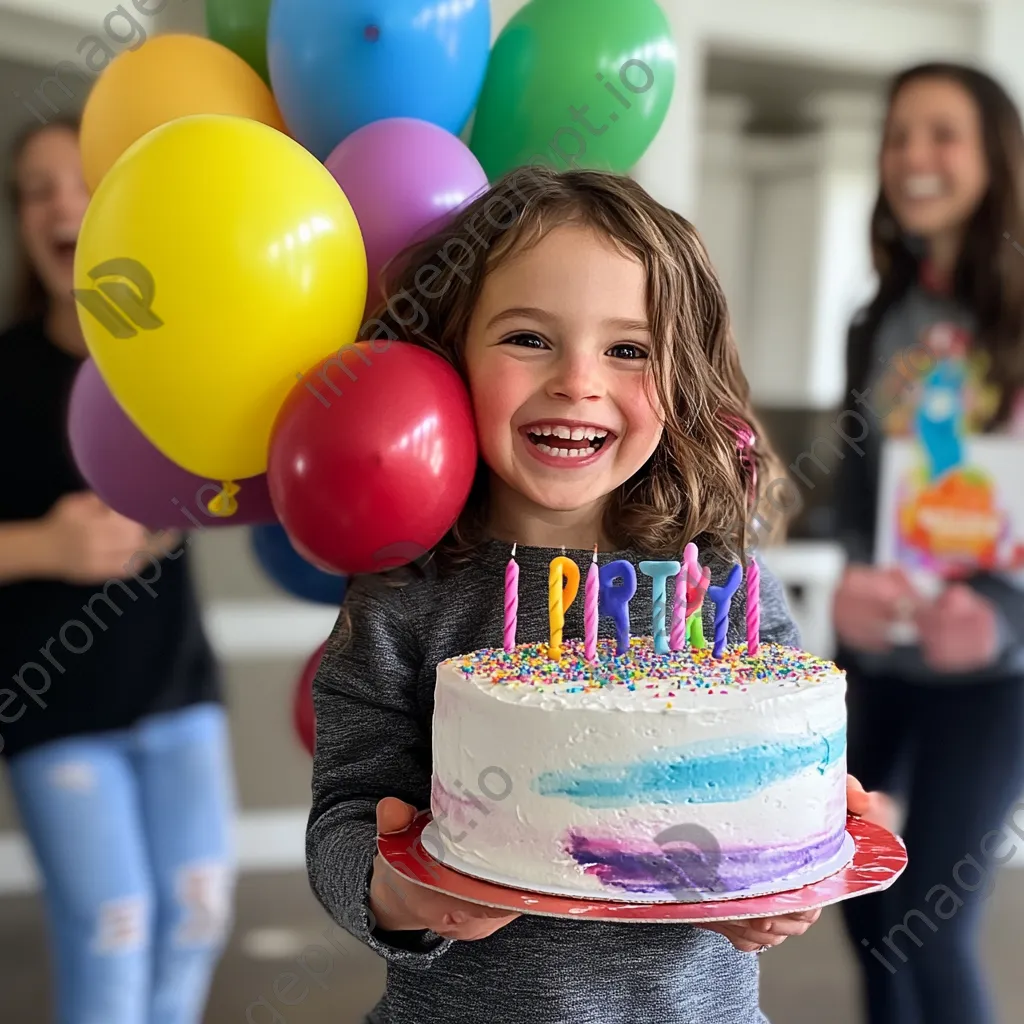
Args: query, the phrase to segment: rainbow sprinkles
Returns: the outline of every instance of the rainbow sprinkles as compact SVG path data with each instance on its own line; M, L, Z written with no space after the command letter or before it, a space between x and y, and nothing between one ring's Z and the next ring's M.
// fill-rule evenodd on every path
M450 666L467 678L487 678L491 684L518 689L550 690L559 693L587 693L619 689L646 691L645 696L670 701L683 692L697 693L703 691L724 695L757 687L794 688L829 679L836 670L833 664L801 650L776 644L760 644L756 655L748 655L746 643L729 647L720 658L709 648L685 648L665 654L657 653L652 637L632 637L627 655L617 655L617 640L598 640L596 661L586 657L585 641L564 641L559 661L549 658L547 643L521 644L509 652L499 648L481 650L449 661Z

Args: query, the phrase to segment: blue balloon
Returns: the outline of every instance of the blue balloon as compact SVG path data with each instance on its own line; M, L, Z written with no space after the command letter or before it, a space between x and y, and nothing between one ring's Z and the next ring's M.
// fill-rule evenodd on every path
M489 0L273 0L268 27L268 61L274 95L291 134L321 161L346 137L363 126L382 119L400 117L417 118L437 125L458 136L468 122L482 87L489 58L491 22Z
M340 606L343 601L347 585L346 577L324 572L307 562L293 547L283 527L278 524L254 526L251 538L252 548L261 567L275 584L292 595L304 600L331 605Z

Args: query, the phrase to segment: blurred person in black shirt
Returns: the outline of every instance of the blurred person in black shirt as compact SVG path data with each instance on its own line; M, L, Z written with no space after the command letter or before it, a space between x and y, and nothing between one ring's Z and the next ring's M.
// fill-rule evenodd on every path
M73 462L66 433L67 406L74 377L87 353L72 292L75 245L89 197L82 175L76 124L56 121L27 134L11 159L11 191L26 259L19 322L0 337L0 741L20 816L43 876L54 963L56 1018L61 1024L198 1024L230 920L234 868L231 844L234 798L226 720L215 666L190 578L187 538L167 532L155 536L112 510L88 491Z

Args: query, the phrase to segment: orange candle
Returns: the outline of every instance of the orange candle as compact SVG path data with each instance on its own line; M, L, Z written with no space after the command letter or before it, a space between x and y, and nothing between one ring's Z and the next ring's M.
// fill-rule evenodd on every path
M561 656L564 615L577 596L580 580L580 572L576 562L564 556L559 556L552 560L549 571L549 618L550 628L549 657L557 661Z

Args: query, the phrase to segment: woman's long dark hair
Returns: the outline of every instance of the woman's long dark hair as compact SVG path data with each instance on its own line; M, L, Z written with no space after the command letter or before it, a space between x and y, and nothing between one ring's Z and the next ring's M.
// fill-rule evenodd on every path
M18 257L14 287L13 322L18 323L41 318L45 315L49 306L49 295L42 281L24 250L18 233ZM79 131L79 120L74 117L55 117L45 125L39 124L31 125L18 136L11 150L8 160L7 191L11 208L17 217L21 199L17 178L17 166L28 144L42 132L57 129L72 131L77 135Z
M985 73L965 65L939 62L918 65L896 75L889 90L889 110L899 93L910 82L930 77L955 82L971 96L978 110L990 184L968 225L953 277L953 294L976 318L978 348L989 356L988 378L1000 388L1002 400L988 427L994 429L1005 422L1016 393L1024 387L1024 256L1013 243L1024 246L1024 132L1019 111L1001 85ZM865 313L864 324L876 329L884 314L918 279L920 258L899 228L882 189L871 220L871 243L874 265L879 277L879 289ZM852 354L867 363L869 352ZM869 338L876 332L868 328L860 337Z

